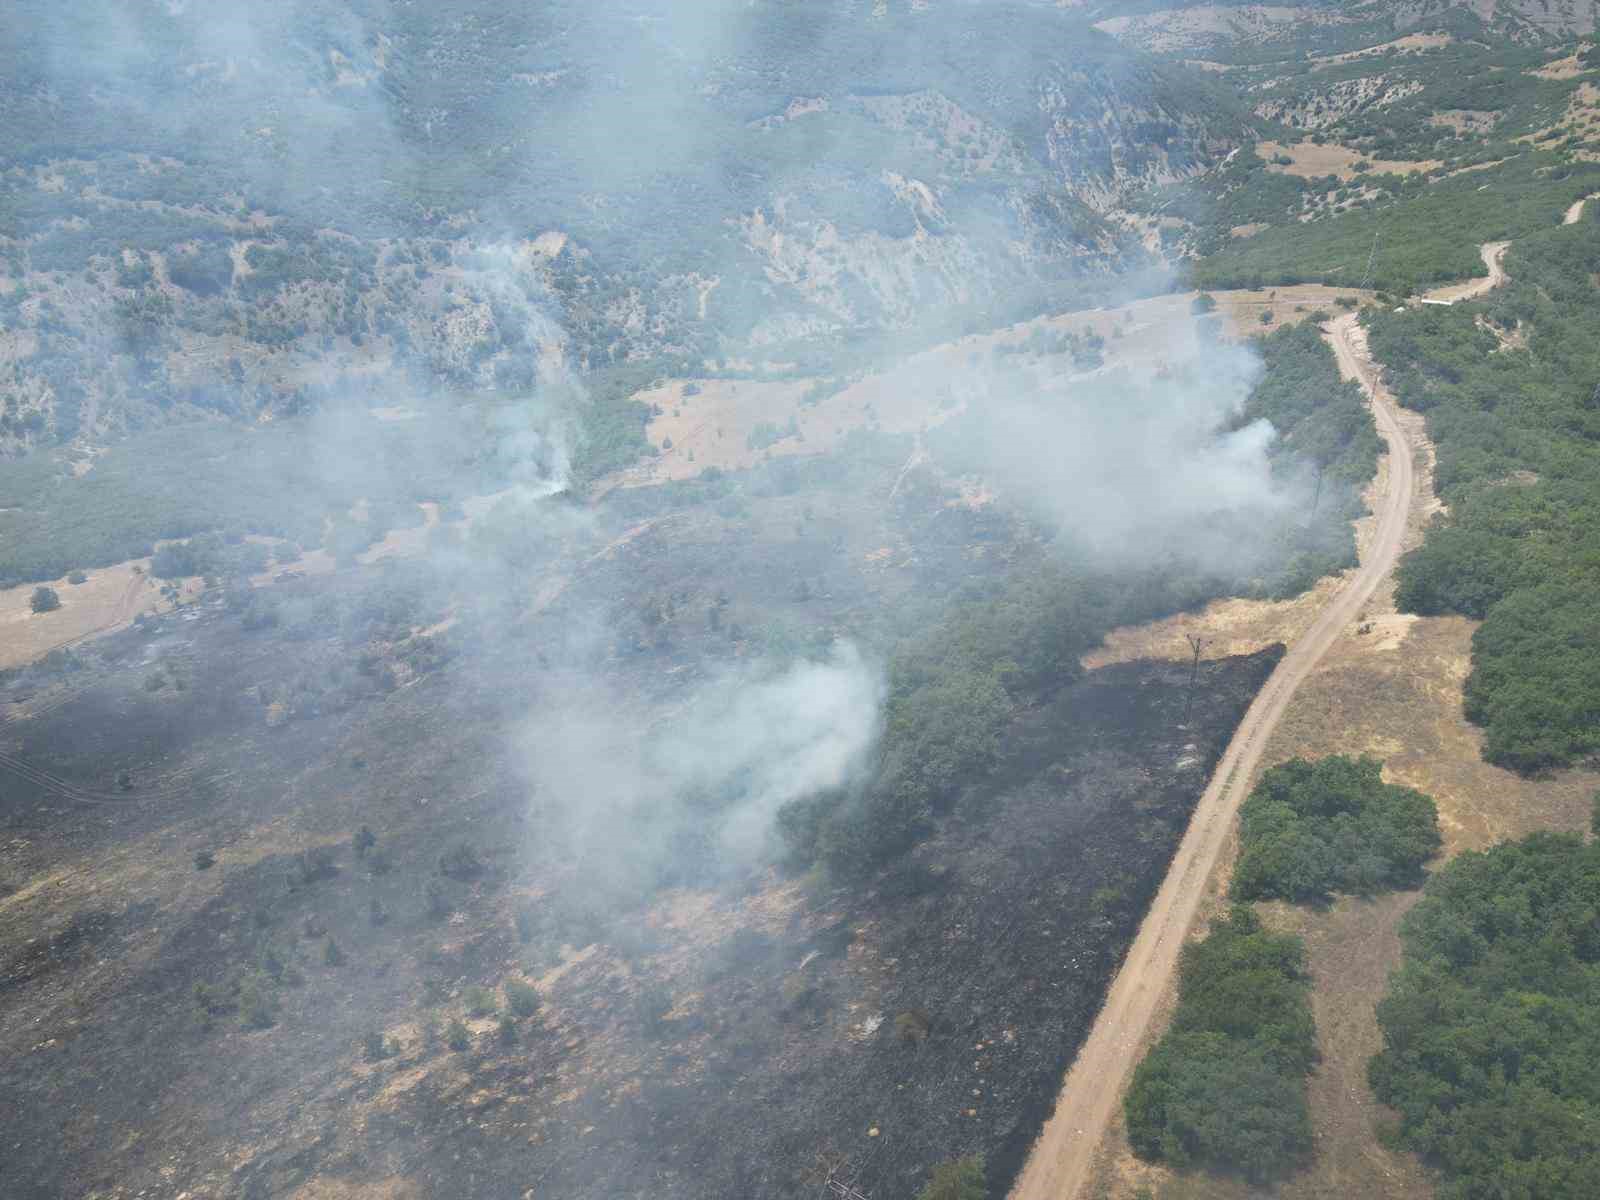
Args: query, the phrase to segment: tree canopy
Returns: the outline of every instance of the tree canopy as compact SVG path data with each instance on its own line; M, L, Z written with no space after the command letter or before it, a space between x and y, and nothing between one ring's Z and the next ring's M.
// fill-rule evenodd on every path
M1370 757L1331 756L1314 762L1296 758L1267 770L1241 809L1241 852L1232 883L1232 895L1241 900L1276 898L1295 901L1320 900L1335 892L1370 894L1380 889L1415 884L1423 865L1440 846L1435 802L1421 792L1382 781L1380 761Z
M1576 1200L1600 1195L1600 846L1569 835L1542 833L1480 853L1465 852L1436 874L1401 928L1405 955L1377 1012L1385 1047L1369 1064L1375 1095L1400 1113L1402 1140L1443 1169L1441 1200Z
M1267 932L1249 906L1238 906L1201 941L1185 947L1180 964L1178 1007L1169 1031L1139 1065L1124 1104L1130 1142L1137 1155L1181 1167L1202 1167L1241 1174L1256 1183L1290 1172L1309 1154L1312 1139L1304 1079L1318 1059L1301 939Z

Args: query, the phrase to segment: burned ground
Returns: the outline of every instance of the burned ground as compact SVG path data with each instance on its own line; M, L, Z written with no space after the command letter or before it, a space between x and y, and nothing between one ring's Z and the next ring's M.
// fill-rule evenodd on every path
M968 785L914 851L859 881L763 868L675 870L641 888L602 890L550 829L560 798L531 789L510 748L529 712L552 712L577 677L609 679L643 728L667 720L693 683L748 659L810 654L839 636L878 646L1010 564L1045 552L1029 528L991 506L971 506L931 468L903 470L912 439L879 437L830 458L776 462L739 475L610 494L537 566L480 587L437 565L377 567L275 586L273 617L235 595L159 618L0 681L0 974L7 1195L287 1196L314 1180L410 1180L424 1196L802 1194L829 1165L845 1164L871 1195L911 1194L931 1164L958 1151L985 1150L997 1188L1019 1164L1233 726L1276 658L1276 651L1209 664L1186 732L1187 672L1163 663L1123 663L1046 690L1015 714L993 770ZM532 1014L510 1009L516 980L536 984L542 1002ZM617 855L638 831L615 829Z

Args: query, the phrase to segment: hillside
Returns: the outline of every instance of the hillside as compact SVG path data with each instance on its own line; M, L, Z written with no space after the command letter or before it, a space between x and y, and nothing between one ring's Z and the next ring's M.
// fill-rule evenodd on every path
M1411 1200L1559 1169L1552 1139L1484 1138L1495 1154L1441 1153L1437 1050L1462 1014L1431 1027L1418 979L1515 1007L1515 987L1494 975L1492 872L1583 847L1554 840L1451 867L1460 852L1588 820L1600 698L1594 594L1600 63L1587 2L1233 4L722 0L715 3L296 0L274 7L140 3L93 11L22 0L0 37L0 931L0 1195L360 1200L842 1195L881 1200L1057 1195L1060 1179L1091 1181L1078 1200ZM1530 1016L1462 1054L1487 1077L1551 1046L1564 1064L1584 1054ZM1549 1012L1578 1003L1560 991L1577 948L1515 958ZM1564 928L1587 929L1586 870L1549 870ZM1581 1130L1589 1092L1542 1072L1538 1099ZM1451 943L1452 907L1482 929ZM1584 1141L1565 1180L1594 1178ZM1483 1114L1516 1109L1475 1083Z
M1195 174L1237 139L1247 118L1231 93L1199 73L1125 50L1075 16L1019 4L873 13L854 5L547 4L514 13L492 3L405 6L303 0L265 17L214 18L155 4L88 22L42 0L26 0L0 51L15 67L0 89L0 151L10 164L0 194L7 409L0 417L0 451L93 446L172 420L217 417L247 421L291 415L341 393L526 395L557 372L648 361L668 370L744 361L832 363L878 333L921 337L1028 316L1142 262L1144 250L1105 214L1129 187Z

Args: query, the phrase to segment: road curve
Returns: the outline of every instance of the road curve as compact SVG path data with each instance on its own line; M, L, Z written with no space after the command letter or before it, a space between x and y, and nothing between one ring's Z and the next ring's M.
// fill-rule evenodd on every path
M1413 450L1396 416L1392 399L1354 339L1358 316L1354 312L1331 320L1324 329L1344 376L1360 381L1388 450L1388 482L1378 506L1376 531L1363 560L1312 624L1289 649L1246 712L1198 804L1163 883L1108 992L1102 1008L1059 1093L1054 1114L1046 1124L1010 1194L1011 1200L1075 1200L1088 1182L1094 1154L1118 1106L1136 1054L1140 1050L1192 924L1209 878L1226 843L1262 752L1295 691L1389 573L1400 554L1415 486ZM1483 290L1500 280L1499 258L1504 246L1484 246L1483 253L1492 275Z

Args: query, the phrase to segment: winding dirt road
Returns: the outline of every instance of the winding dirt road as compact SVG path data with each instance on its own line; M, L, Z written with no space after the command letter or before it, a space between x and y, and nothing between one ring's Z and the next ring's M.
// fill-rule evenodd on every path
M1415 485L1413 451L1396 416L1392 400L1366 354L1356 312L1332 319L1324 329L1344 377L1358 380L1369 397L1375 421L1388 449L1388 476L1372 540L1360 564L1304 634L1294 642L1246 712L1197 807L1163 883L1058 1096L1056 1107L1010 1194L1012 1200L1075 1200L1087 1183L1096 1150L1118 1106L1130 1071L1174 970L1210 876L1229 837L1260 756L1292 696L1392 569L1401 551ZM1487 291L1505 278L1499 266L1504 243L1481 247L1490 278L1438 290L1452 301Z
M1487 277L1474 279L1433 289L1423 295L1425 300L1450 304L1478 297L1504 283L1507 278L1502 265L1504 254L1510 243L1505 241L1482 244L1480 254L1488 272Z

